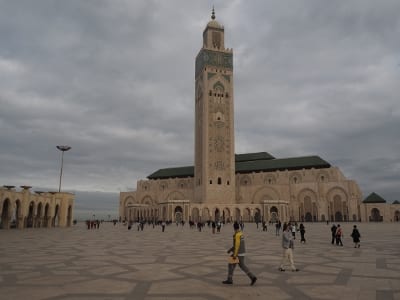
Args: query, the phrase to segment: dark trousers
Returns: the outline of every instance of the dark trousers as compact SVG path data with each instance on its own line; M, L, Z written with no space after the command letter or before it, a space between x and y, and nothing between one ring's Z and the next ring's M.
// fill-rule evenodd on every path
M255 277L248 268L245 264L245 257L243 256L238 256L239 260L239 266L245 273L250 279L253 279ZM233 274L237 264L228 264L228 280L232 281Z
M342 239L341 241L341 236L336 236L336 245L338 245L343 246Z

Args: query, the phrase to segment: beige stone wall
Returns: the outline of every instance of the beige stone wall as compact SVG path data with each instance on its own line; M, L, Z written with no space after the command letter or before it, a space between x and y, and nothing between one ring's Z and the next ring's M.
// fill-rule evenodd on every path
M400 222L400 204L374 203L363 203L361 206L362 221L367 222L383 221L384 222Z
M257 213L266 221L280 219L284 221L292 220L297 221L324 221L328 220L335 221L343 220L358 221L361 217L359 209L361 204L362 194L356 182L345 178L337 167L323 169L268 172L236 175L236 194L234 203L225 203L217 199L210 203L197 203L194 199L193 178L158 180L139 180L136 192L121 193L120 200L120 215L122 219L132 219L150 217L158 218L163 215L160 204L173 200L187 200L189 204L189 214L184 213L184 219L203 220L213 219L217 216L224 219L254 221ZM174 214L167 211L168 219L174 220ZM173 211L178 205L170 205L169 209ZM136 212L128 214L132 209Z
M340 219L340 214L343 220L357 220L360 218L358 208L362 198L362 195L358 186L354 181L346 179L337 167L332 167L325 169L298 170L292 171L282 171L263 173L241 174L236 175L236 202L253 204L262 203L270 203L269 207L273 207L273 202L282 200L288 203L288 210L289 219L299 221L307 220L320 221ZM277 207L279 212L283 210Z
M74 198L74 194L63 192L51 192L31 193L29 189L22 189L18 191L14 188L0 188L0 204L1 228L6 229L12 228L43 227L68 227L72 225L73 218Z

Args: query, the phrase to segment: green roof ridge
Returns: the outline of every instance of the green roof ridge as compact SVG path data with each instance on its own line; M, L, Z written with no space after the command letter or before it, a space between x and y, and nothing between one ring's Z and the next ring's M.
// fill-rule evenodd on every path
M239 159L235 164L235 173L269 172L277 171L309 169L314 168L318 169L332 167L329 163L317 156L307 156L287 158L278 159L269 157L271 157L267 152L260 152L258 153L240 154ZM159 169L159 170L151 174L146 178L150 179L156 179L179 178L194 177L194 166L186 166L184 167L180 167ZM252 160L239 160L247 157ZM260 157L265 157L268 159L260 159Z

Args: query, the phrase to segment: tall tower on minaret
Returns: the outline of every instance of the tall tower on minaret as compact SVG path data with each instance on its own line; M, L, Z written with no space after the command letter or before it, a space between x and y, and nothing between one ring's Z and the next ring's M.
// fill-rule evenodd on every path
M208 23L203 33L203 46L196 57L195 76L195 164L194 177L195 181L194 198L197 203L235 203L235 169L234 134L234 109L233 86L233 56L232 49L226 49L224 45L224 27L215 20L215 13L213 7L211 19Z

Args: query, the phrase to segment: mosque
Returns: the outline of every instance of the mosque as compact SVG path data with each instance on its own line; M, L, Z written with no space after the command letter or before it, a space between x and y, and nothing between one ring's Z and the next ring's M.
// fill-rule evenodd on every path
M273 222L277 220L309 222L328 221L388 221L400 216L398 205L388 205L376 197L369 197L363 203L361 191L356 181L347 178L339 169L317 155L297 157L278 158L266 152L235 154L234 144L234 103L233 50L225 47L224 40L224 27L216 21L214 9L211 18L203 32L203 44L196 58L195 65L195 121L194 166L159 169L142 180L138 180L136 191L120 192L119 214L121 220L137 220L204 221L212 220L254 222L260 221Z

